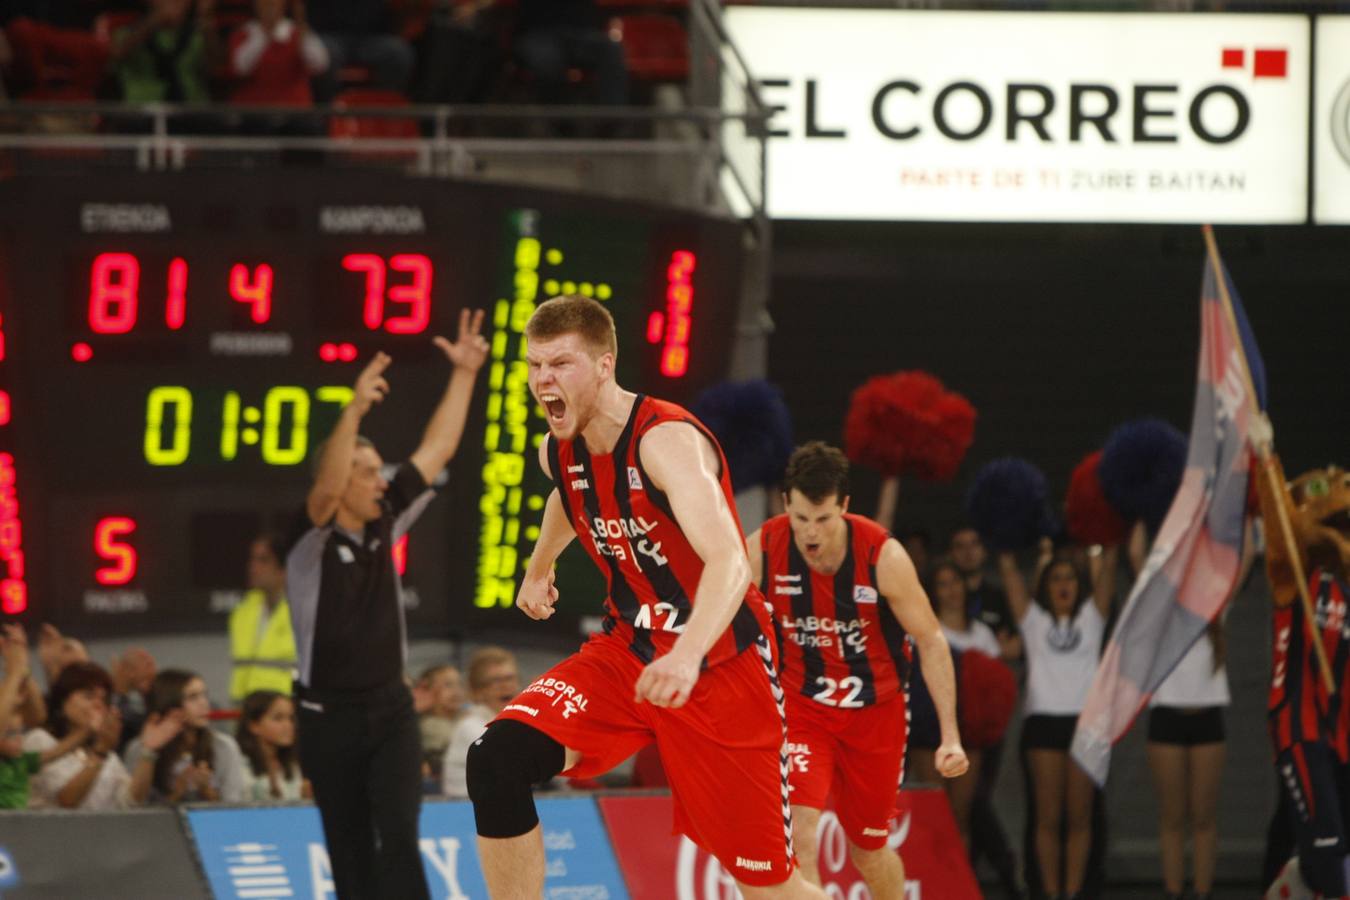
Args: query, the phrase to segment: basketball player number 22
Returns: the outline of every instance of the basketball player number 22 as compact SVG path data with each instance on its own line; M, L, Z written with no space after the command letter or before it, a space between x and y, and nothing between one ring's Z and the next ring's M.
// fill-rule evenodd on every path
M847 708L864 706L857 698L863 690L863 683L861 678L857 676L848 676L838 681L832 678L821 676L815 679L816 685L823 685L822 689L812 698L825 705ZM835 695L838 690L847 692L842 698L836 699Z

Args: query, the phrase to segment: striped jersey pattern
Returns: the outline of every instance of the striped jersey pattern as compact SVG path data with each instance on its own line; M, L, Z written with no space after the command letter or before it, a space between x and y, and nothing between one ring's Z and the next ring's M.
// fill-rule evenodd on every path
M704 564L677 522L666 494L654 485L643 466L639 450L643 436L662 423L685 422L697 428L713 445L720 463L720 485L739 532L739 525L726 460L715 438L691 413L674 404L638 394L625 427L611 454L591 454L582 439L559 441L550 436L547 451L552 475L567 517L588 554L605 577L607 585L605 632L627 642L629 649L645 663L669 651L687 623ZM754 644L768 629L767 611L758 587L750 585L732 621L705 657L705 667L730 659Z
M1284 751L1299 743L1325 740L1343 764L1350 761L1350 705L1346 702L1345 691L1350 682L1350 616L1347 606L1350 589L1327 571L1319 569L1310 574L1309 594L1314 598L1317 631L1324 645L1337 687L1336 693L1329 695L1325 692L1302 606L1298 602L1274 610L1272 677L1268 706L1268 722L1276 752Z
M784 689L837 708L859 708L888 700L905 690L911 658L911 645L904 630L878 589L876 568L884 544L892 536L876 521L845 513L846 555L836 574L826 574L812 570L794 542L787 514L772 518L760 529L763 559L761 588L771 609L775 637L779 645Z

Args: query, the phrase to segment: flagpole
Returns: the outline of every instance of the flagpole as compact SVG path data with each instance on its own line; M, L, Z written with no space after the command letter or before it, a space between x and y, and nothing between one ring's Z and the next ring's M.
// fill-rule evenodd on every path
M1270 494L1278 498L1276 504L1278 532L1290 561L1310 636L1326 690L1330 694L1336 693L1337 688L1323 642L1318 631L1314 606L1308 591L1306 576L1284 502L1285 490L1276 476L1270 445L1266 443L1254 448L1259 461L1258 475L1264 475L1272 489ZM1202 228L1210 262L1228 324L1233 333L1252 414L1261 415L1240 329L1238 326L1212 227L1206 223Z

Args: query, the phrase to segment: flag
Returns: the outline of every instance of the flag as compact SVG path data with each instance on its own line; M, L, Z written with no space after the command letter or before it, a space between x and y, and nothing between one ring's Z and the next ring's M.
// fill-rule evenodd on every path
M1213 620L1236 585L1240 564L1251 455L1247 433L1249 420L1265 403L1264 369L1246 316L1216 250L1205 266L1201 295L1201 337L1196 390L1185 473L1145 564L1133 586L1097 670L1073 738L1072 755L1098 786L1105 783L1112 745L1124 735L1149 698ZM1221 291L1216 269L1220 272L1227 292Z

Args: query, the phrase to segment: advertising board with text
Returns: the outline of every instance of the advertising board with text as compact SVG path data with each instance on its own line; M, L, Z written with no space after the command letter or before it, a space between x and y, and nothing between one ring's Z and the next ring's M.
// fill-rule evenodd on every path
M1300 223L1307 219L1310 19L1281 15L950 12L733 7L726 12L732 35L773 110L768 159L768 205L776 218L870 220Z

